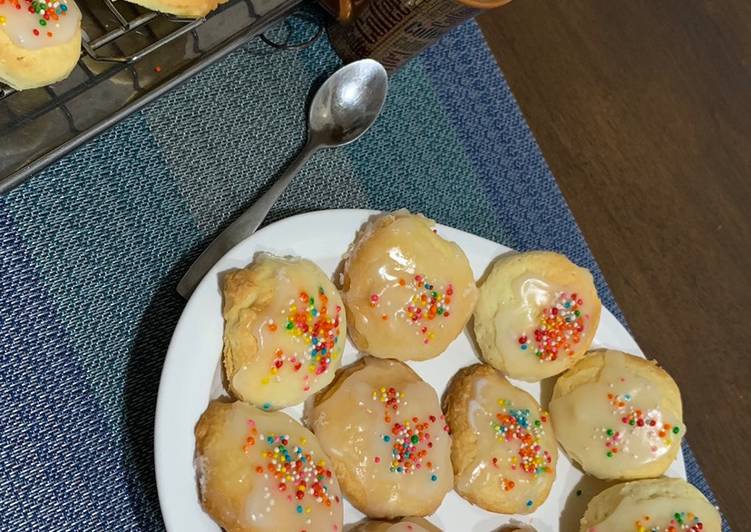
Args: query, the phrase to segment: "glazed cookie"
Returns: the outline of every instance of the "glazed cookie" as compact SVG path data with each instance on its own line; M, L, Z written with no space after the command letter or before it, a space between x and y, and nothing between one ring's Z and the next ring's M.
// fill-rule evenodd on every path
M484 359L490 364L512 378L533 382L561 373L575 363L590 347L599 322L601 306L590 272L575 265L564 256L551 252L536 251L504 255L495 262L480 287L478 300L474 314L474 326L476 338Z
M452 436L452 462L454 470L456 491L470 502L492 512L511 514L526 514L535 511L546 499L554 480L557 457L557 445L548 414L542 410L536 400L526 392L512 385L491 366L476 364L460 371L453 379L444 398L444 408Z
M341 532L343 524L343 506L340 489L327 458L314 435L287 415L281 412L267 413L241 402L232 403L212 401L201 417L195 429L196 443L196 466L201 503L208 514L227 532L302 531Z
M417 517L408 517L395 521L379 521L369 520L359 524L349 532L441 532L441 530L423 518Z
M339 366L346 339L346 322L339 294L325 274L312 262L301 259L275 257L268 254L259 254L251 265L246 268L229 273L223 283L225 331L223 360L228 387L234 396L267 410L277 409L296 404L325 386L333 379L335 370Z
M580 532L721 532L721 517L716 508L694 487L682 479L668 478L644 480L619 484L606 489L591 500L581 521Z
M655 477L664 473L679 452L685 429L682 420L682 405L679 389L671 377L653 361L616 351L595 351L580 361L556 382L549 407L558 440L568 455L588 473L602 479L631 479Z
M452 487L453 477L450 459L451 438L441 412L436 392L406 365L398 361L366 357L339 371L333 383L315 396L312 404L306 405L306 423L317 435L323 448L332 459L334 468L347 498L358 509L370 517L389 519L406 515L421 516L432 514Z
M476 300L476 288L472 271L466 257L458 245L442 238L434 230L432 221L420 215L413 215L405 210L376 217L361 230L345 261L342 275L343 295L350 323L350 332L354 343L359 349L377 357L404 360L425 360L439 355L460 333L469 319Z
M128 0L129 2L137 4L152 10L188 18L199 18L204 16L215 9L221 4L225 3L228 0Z
M73 0L0 0L0 81L18 90L29 89L51 84L66 78L74 68L80 56L81 46L81 12Z

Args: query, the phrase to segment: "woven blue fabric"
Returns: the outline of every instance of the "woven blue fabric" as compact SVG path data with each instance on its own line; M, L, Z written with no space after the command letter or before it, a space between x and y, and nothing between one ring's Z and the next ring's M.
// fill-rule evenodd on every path
M5 408L0 428L0 530L153 530L162 528L153 473L153 419L159 375L169 339L184 304L173 290L180 275L205 244L255 198L303 141L305 96L316 78L339 64L324 40L298 52L277 52L253 42L0 199L0 400ZM472 22L456 30L396 75L382 117L363 139L342 149L321 152L312 160L273 209L270 221L303 211L349 207L384 209L407 207L444 223L520 249L546 248L560 251L593 271L604 303L623 319L518 108L477 27ZM684 447L690 480L714 500L691 452Z

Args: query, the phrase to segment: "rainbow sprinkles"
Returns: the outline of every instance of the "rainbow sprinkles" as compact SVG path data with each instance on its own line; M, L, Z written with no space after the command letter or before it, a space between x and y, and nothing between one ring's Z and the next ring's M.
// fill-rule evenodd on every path
M698 516L691 512L675 512L669 522L664 525L656 525L650 515L644 516L635 522L635 532L699 532L703 530L704 526Z
M392 387L381 387L372 393L372 399L383 404L384 414L384 423L391 427L389 431L381 435L382 441L387 444L390 449L389 456L385 460L380 456L375 456L373 460L375 464L386 463L390 472L400 474L414 474L424 470L428 472L430 481L435 482L439 479L429 455L433 445L430 429L437 424L440 430L448 432L449 428L443 415L437 416L431 415L425 420L415 417L408 419L399 420L399 406L406 395Z
M531 339L525 332L517 337L520 350L527 352L533 352L540 362L553 361L564 355L570 357L574 355L574 346L580 342L588 317L582 313L583 299L575 293L570 294L562 293L557 297L555 302L552 306L543 308L538 317L538 322Z
M607 393L607 399L612 408L613 413L624 427L619 430L618 428L605 427L595 430L601 432L604 439L607 457L612 458L623 450L629 433L639 430L647 431L651 439L659 439L668 448L673 442L672 437L680 433L680 427L661 422L657 413L644 413L642 409L632 406L632 394L619 394ZM653 444L649 447L652 453L658 453L660 450L658 446Z
M506 443L513 442L519 442L519 448L516 455L509 459L511 470L520 470L535 477L540 475L552 473L552 455L542 447L542 437L544 433L544 424L548 422L549 416L543 412L538 419L532 419L530 410L514 408L511 400L499 399L497 403L501 409L489 423L494 435L498 441ZM516 486L513 480L501 479L501 489L508 492ZM498 459L494 457L492 463L494 467L498 467Z
M633 531L636 532L703 532L705 526L698 516L691 512L675 512L666 523L658 523L651 515L645 515L635 521ZM605 529L598 527L589 527L586 532L607 532Z
M328 468L325 460L316 456L313 450L304 447L307 442L303 436L297 444L291 443L289 435L271 433L265 434L259 433L254 419L247 419L248 433L242 450L245 455L255 452L260 460L255 467L255 473L261 475L275 485L275 489L286 502L293 506L296 513L303 517L312 512L315 505L331 508L334 504L341 504L340 496L332 493L335 480L332 471ZM334 524L334 531L339 528Z
M22 10L26 12L31 16L36 18L37 22L34 26L31 32L34 37L44 37L51 38L55 35L53 29L61 18L67 15L68 9L68 4L67 0L0 0L0 9L4 6L17 10ZM7 26L7 17L0 15L0 27Z
M414 292L408 303L398 311L397 316L416 326L423 339L423 344L428 344L435 337L430 327L431 322L438 319L447 319L451 315L450 311L451 299L454 294L453 286L450 282L445 286L437 286L434 281L428 280L425 275L419 274L408 280L401 277L398 281L398 285L403 288L407 287ZM380 296L374 293L370 297L370 305L373 309L380 305ZM388 314L382 314L381 319L385 321L389 319Z
M275 350L274 357L267 376L262 379L262 384L268 384L272 378L279 380L278 374L285 368L289 368L294 372L300 372L305 365L309 375L320 375L327 371L333 360L338 359L341 354L337 349L340 333L340 321L342 308L337 304L331 314L329 308L329 299L324 289L320 286L317 291L317 298L301 290L297 299L290 300L287 311L282 315L283 332L299 339L304 345L302 353L286 353L280 348ZM266 329L273 334L280 332L280 326L273 319L266 322ZM307 383L310 378L306 374L304 392L311 388Z

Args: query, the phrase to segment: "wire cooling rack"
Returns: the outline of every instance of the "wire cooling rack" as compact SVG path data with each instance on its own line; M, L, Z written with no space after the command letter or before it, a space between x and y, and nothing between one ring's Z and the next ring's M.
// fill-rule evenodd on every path
M203 19L185 19L150 11L122 0L77 0L82 13L82 54L74 71L67 79L48 87L24 91L15 91L0 84L0 192L7 190L184 80L261 33L271 24L291 13L302 0L230 0Z

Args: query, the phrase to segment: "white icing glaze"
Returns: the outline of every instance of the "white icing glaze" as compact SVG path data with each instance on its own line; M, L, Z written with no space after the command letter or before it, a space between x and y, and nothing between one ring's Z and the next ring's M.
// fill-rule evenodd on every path
M514 387L498 374L476 379L471 394L467 412L469 424L476 436L476 448L470 452L474 457L471 466L458 473L455 485L460 492L483 492L492 497L497 493L504 493L505 507L514 507L517 513L528 513L544 502L555 475L557 456L557 446L548 415L542 411L536 401L526 393Z
M81 12L73 0L57 0L48 4L40 2L31 2L27 0L0 0L0 31L4 32L16 46L31 50L35 50L47 47L61 45L70 41L74 36L81 21ZM38 9L42 12L29 12L29 7Z
M549 406L559 441L569 454L590 473L601 478L619 478L624 472L635 471L660 459L672 449L680 446L681 437L685 431L679 412L675 412L664 398L658 382L651 380L648 373L638 373L625 365L625 354L609 351L604 358L606 362L596 380L579 386L563 396L552 400Z
M695 497L658 497L646 499L628 497L624 498L608 516L598 524L582 529L586 532L680 532L684 531L697 532L720 532L720 522L715 508L706 501L699 500Z
M364 498L368 514L374 517L389 517L417 513L417 509L435 503L436 507L452 487L453 475L450 460L450 440L435 391L399 362L368 357L364 367L347 376L343 383L337 385L336 391L315 407L309 417L309 423L328 455L348 472L349 482L357 484L358 498ZM400 444L411 437L415 443L409 457L395 458L393 454ZM346 493L349 483L342 481Z
M439 354L459 333L468 319L476 298L476 289L471 269L461 249L432 232L430 221L422 217L401 213L378 220L367 234L360 237L346 265L347 285L343 293L350 313L353 338L358 347L375 356L414 360L422 360Z
M495 316L496 341L500 352L504 354L505 364L511 374L525 372L526 367L543 364L565 368L569 363L568 359L590 344L586 337L592 337L588 325L590 314L599 301L583 295L591 292L591 281L586 277L577 278L573 283L565 285L555 284L538 274L527 273L512 279L511 284L512 295L509 302L501 302L501 310ZM559 340L555 340L555 333L560 333ZM549 318L544 326L546 312ZM526 338L526 343L521 342L520 338ZM579 317L572 312L580 312Z
M200 467L202 500L211 500L210 507L222 513L223 524L234 523L238 529L264 531L306 531L338 532L342 530L343 508L339 486L330 469L330 465L314 436L284 413L265 413L242 403L235 403L231 406L223 405L225 416L219 424L212 425L208 449L204 444L203 455L196 460ZM295 465L300 456L305 457L305 464ZM317 480L320 474L324 480Z
M340 365L346 337L346 321L341 298L333 285L318 267L308 261L262 256L256 260L255 267L271 269L272 297L254 320L248 324L248 331L257 339L258 347L256 355L238 370L232 378L233 388L240 390L247 390L254 403L267 409L299 403L330 381L336 368Z

